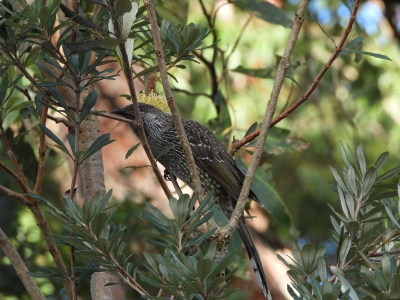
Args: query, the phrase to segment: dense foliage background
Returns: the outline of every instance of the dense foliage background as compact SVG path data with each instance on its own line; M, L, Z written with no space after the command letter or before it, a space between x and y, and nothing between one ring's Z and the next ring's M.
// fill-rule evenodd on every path
M400 126L399 77L399 27L399 2L370 0L362 3L349 41L363 35L362 50L386 55L392 61L353 54L337 58L308 101L277 125L267 139L267 150L271 155L264 158L260 171L287 208L292 220L282 226L279 218L254 229L258 236L269 248L283 250L308 241L327 245L327 255L334 257L335 250L330 240L331 212L326 203L339 207L336 194L329 189L327 182L334 182L328 165L342 165L339 140L354 149L359 144L363 145L367 161L371 165L382 152L389 151L390 157L385 168L389 169L400 164L399 150ZM206 49L201 52L203 59L212 63L215 74L210 73L211 68L197 57L200 64L185 62L185 69L173 69L175 96L183 116L207 125L229 146L233 137L241 139L251 125L262 120L273 83L274 71L278 59L282 54L290 33L290 28L265 22L260 15L224 1L160 1L157 9L160 17L166 16L176 24L191 22L210 29L210 21L206 18L202 6L210 13L218 10L212 32L205 40L204 45L217 44L218 50ZM135 266L141 266L143 249L157 251L144 242L146 235L141 229L149 229L150 225L137 217L136 212L144 207L144 200L149 200L168 214L168 206L149 168L135 170L122 168L129 165L143 165L147 163L144 153L140 150L126 162L124 158L126 151L136 143L132 133L117 122L100 119L101 133L110 132L117 142L103 149L107 188L114 188L114 201L120 205L116 215L116 222L123 223L129 228L128 235L135 258ZM278 103L277 114L296 101L312 82L335 48L332 38L336 43L342 35L350 13L347 1L312 0L292 58L291 79L286 79ZM0 193L0 226L12 240L30 270L38 271L51 262L40 232L27 207ZM38 129L35 122L21 117L20 110L7 115L4 124L10 143L28 179L33 181L36 173ZM71 167L64 154L52 147L47 158L43 196L60 203L65 190L69 188ZM97 110L107 110L127 104L126 98L118 96L128 93L122 77L115 81L99 82L97 88L100 92ZM28 299L7 258L0 255L0 299ZM38 279L39 285L46 296L59 297L60 282L52 279ZM298 0L277 0L273 3L281 9L289 19L293 19ZM13 189L15 184L4 171L0 168L0 184ZM67 130L60 125L51 124L53 131L65 138ZM89 285L85 282L78 289L83 298ZM0 161L7 161L7 155L0 144ZM239 156L247 163L250 156L241 150ZM265 213L256 211L262 221L269 222ZM60 224L49 220L54 231L59 231ZM61 249L68 258L68 248ZM213 89L212 83L218 83L218 89ZM144 87L138 82L138 91ZM29 84L22 78L22 85ZM114 62L113 67L118 69L118 64ZM244 296L238 293L237 300ZM38 70L32 67L33 74Z

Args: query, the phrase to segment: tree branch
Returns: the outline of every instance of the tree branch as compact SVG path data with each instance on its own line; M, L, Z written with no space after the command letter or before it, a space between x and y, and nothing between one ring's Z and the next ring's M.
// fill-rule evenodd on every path
M16 271L17 274L20 278L28 293L33 300L44 300L46 299L40 290L33 278L26 273L29 271L21 257L8 238L0 227L0 247L8 258Z
M163 47L159 33L156 16L154 8L152 1L148 0L144 0L144 3L148 12L148 15L151 26L155 47L157 62L158 62L160 75L167 101L173 117L175 126L177 130L190 172L192 181L195 191L199 191L200 195L204 195L202 190L201 183L197 171L196 166L190 146L185 132L182 124L182 120L174 99L168 79L164 57Z
M260 135L252 157L252 159L247 172L239 198L228 225L224 228L228 233L229 236L236 230L239 220L243 215L244 208L247 201L250 189L255 173L263 152L263 147L265 143L270 126L275 110L281 88L285 77L286 71L290 65L290 59L300 31L301 27L303 23L306 10L309 0L301 0L299 6L299 7L295 16L295 20L290 37L283 55L279 64L273 88L261 128Z
M0 168L1 168L6 171L9 175L11 175L20 186L21 188L23 187L23 183L20 177L15 172L2 162L0 160Z
M45 143L45 133L41 130L40 129L39 140L39 155L38 166L38 170L35 187L34 186L34 191L36 194L40 194L42 184L44 175L45 161L46 150ZM47 116L48 108L47 106L43 106L41 118L41 124L44 125L46 124L46 120Z
M130 92L132 98L132 102L135 108L135 118L137 123L136 127L139 133L140 140L152 167L155 174L168 199L172 197L172 194L169 189L157 165L157 163L151 151L144 131L141 117L139 109L138 102L134 85L133 80L132 72L125 46L123 42L119 44L119 46L121 53L121 59L123 67L124 72ZM122 39L121 32L118 22L115 18L114 4L114 0L109 0L109 9L111 14L115 32L116 37Z
M308 89L302 96L302 97L283 112L272 120L270 127L274 126L289 115L291 113L307 100L315 89L324 75L338 56L351 30L356 17L360 1L361 0L356 0L354 4L353 10L345 31L338 45L328 61L324 66L316 77L311 85ZM260 135L260 128L247 136L241 140L233 144L230 153L233 155L239 149L256 138L256 137Z
M21 201L24 202L25 200L25 199L24 195L11 190L4 186L0 185L0 192L2 192L7 195L11 197Z

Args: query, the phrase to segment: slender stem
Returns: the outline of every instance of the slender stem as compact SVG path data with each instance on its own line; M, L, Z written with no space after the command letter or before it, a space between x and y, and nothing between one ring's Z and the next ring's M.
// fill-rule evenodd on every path
M49 119L57 123L57 124L59 123L63 123L67 128L73 132L73 128L74 128L72 124L68 119L56 117L53 116L48 114L47 117L47 119Z
M42 184L44 175L45 163L46 148L45 145L45 133L42 131L40 131L39 138L39 155L38 166L38 170L35 187L34 186L34 191L36 194L40 194ZM41 118L41 124L45 126L46 123L48 108L47 106L43 106L43 108Z
M14 178L15 180L20 186L22 189L23 183L20 177L15 172L2 162L0 160L0 168L1 168Z
M14 198L23 202L25 202L26 199L23 194L21 194L9 189L8 188L1 185L0 186L0 192L2 192L10 197Z
M239 198L228 225L225 229L230 235L236 228L240 219L243 215L243 213L253 179L263 151L263 146L264 146L276 106L281 88L285 77L286 71L290 65L290 59L300 31L301 27L303 23L306 10L309 0L301 0L297 12L295 16L295 20L290 37L285 50L278 67L274 85L267 107L263 122L261 128L260 135L252 157L252 159L247 172Z
M193 50L193 54L203 62L207 67L209 69L210 75L211 92L212 98L210 98L214 100L218 92L218 82L217 77L218 79L217 72L215 66L217 56L217 52L218 46L214 45L212 58L211 61L206 60L201 53L194 51ZM218 37L215 28L215 22L216 18L213 19L209 13L208 13L206 8L203 2L203 0L199 0L203 13L207 21L212 33L213 39L213 45L217 42ZM221 112L217 106L217 108L218 115Z
M245 23L242 27L241 31L238 36L229 54L227 55L225 61L226 63L226 65L229 60L231 56L237 47L245 30L249 24L252 19L255 13L251 12L248 18Z
M26 273L29 271L23 260L17 251L1 228L0 229L0 247L8 258L16 271L17 275L19 276L27 291L32 300L44 300L46 299L40 290L33 278Z
M315 89L324 75L338 56L340 52L351 31L353 24L355 20L359 5L360 0L356 0L353 9L352 14L349 20L345 31L338 45L328 61L321 70L316 77L311 85L308 89L302 96L302 97L283 112L273 119L271 123L270 128L274 126L289 115L291 113L307 100ZM234 154L237 150L253 140L260 134L260 130L256 130L247 136L243 139L233 144L230 153Z
M176 192L179 197L183 194L181 189L177 181L177 180L176 176L171 173L168 172L168 175L173 185Z
M137 128L142 145L150 162L150 164L162 188L168 199L172 197L172 194L169 189L157 165L157 162L154 157L152 153L145 134L139 109L138 102L134 85L131 67L126 50L124 42L118 45L121 52L121 59L125 75L132 99L132 102L135 108L135 116L136 122L135 127ZM114 0L109 0L109 8L113 23L115 32L115 36L118 38L122 38L121 32L119 24L115 18Z
M80 118L81 120L80 111L80 105L81 93L79 89L80 82L77 87L78 88L75 92L75 123L74 121L75 150L74 148L75 153L79 153L79 149L80 127ZM72 245L70 248L70 255L71 259L70 263L71 273L71 281L73 296L73 300L77 299L76 285L75 280L75 270L74 272L75 264L75 255L74 257L75 250ZM80 162L78 156L74 156L74 165L72 178L71 182L70 195L71 201L74 201L75 197L75 187L79 168ZM69 234L72 236L75 234L71 233Z
M26 96L28 100L32 100L29 94L28 89L25 88L25 89L17 85L14 87L24 95Z
M159 71L167 101L173 117L175 126L176 127L185 156L191 176L191 180L195 191L197 191L202 195L204 195L199 177L197 171L195 162L182 122L179 111L175 102L170 85L168 79L168 75L166 71L163 48L158 28L156 16L153 4L153 2L148 0L143 0L146 7L152 31L154 41L156 56L159 67Z
M398 254L400 253L400 249L397 249L393 250L385 252L377 252L369 255L369 257L380 257L384 255L385 254L389 254L391 255Z
M201 92L192 92L185 90L177 88L172 88L171 90L175 92L178 92L183 93L190 96L204 96L212 99L212 96L209 94Z

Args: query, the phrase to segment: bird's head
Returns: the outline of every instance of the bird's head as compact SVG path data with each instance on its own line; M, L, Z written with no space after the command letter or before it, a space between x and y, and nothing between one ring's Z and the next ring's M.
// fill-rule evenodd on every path
M140 92L136 94L139 104L140 113L144 118L146 114L151 114L160 115L160 112L157 110L161 110L161 114L165 113L170 114L170 111L165 96L161 95L151 92L147 94ZM133 103L121 109L115 109L111 111L111 113L118 114L128 119L135 120L135 109Z
M140 113L142 117L142 118L147 116L148 117L152 115L160 115L158 116L165 114L161 110L154 106L149 104L138 102ZM132 104L120 109L115 109L110 112L116 114L117 114L123 117L131 120L135 120L135 108L133 104Z

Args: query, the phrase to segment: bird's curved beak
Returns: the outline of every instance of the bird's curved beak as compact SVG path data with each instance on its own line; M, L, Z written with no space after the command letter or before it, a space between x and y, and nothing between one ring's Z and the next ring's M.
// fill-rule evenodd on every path
M117 114L122 116L126 116L127 115L127 111L124 109L115 109L111 111L110 112L110 113Z

